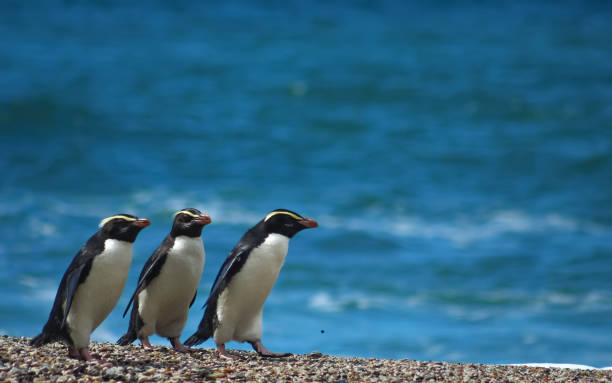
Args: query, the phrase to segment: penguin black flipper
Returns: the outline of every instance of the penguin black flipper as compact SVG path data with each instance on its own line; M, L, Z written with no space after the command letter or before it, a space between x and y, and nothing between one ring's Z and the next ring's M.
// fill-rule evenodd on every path
M89 273L94 258L97 253L101 252L104 247L104 241L98 237L98 233L95 233L87 242L74 257L62 278L59 286L49 318L41 333L32 339L31 345L39 347L44 344L60 340L70 343L72 342L69 336L66 326L66 322L72 303L74 296L79 285L85 281Z
M252 248L252 246L246 244L241 241L232 251L225 261L214 282L208 298L203 307L207 306L212 299L217 299L219 294L227 285L233 276L241 269L245 262L248 255Z
M220 294L229 283L231 279L242 267L246 261L247 255L251 250L251 246L246 244L242 239L231 252L224 262L216 278L208 298L204 305L206 309L197 331L184 342L185 345L190 346L196 345L201 343L213 336L214 328L214 324L217 320L216 316L217 300Z
M130 307L139 293L145 288L146 288L153 279L158 276L163 266L166 261L168 252L172 247L174 243L174 238L167 236L159 247L154 252L144 265L140 275L138 283L136 288L128 303L123 315L124 318ZM136 304L133 308L137 310Z
M92 265L93 257L91 257L84 263L78 266L72 270L68 270L66 279L65 296L65 303L62 317L61 328L65 325L72 303L75 294L79 284L81 284L86 278Z

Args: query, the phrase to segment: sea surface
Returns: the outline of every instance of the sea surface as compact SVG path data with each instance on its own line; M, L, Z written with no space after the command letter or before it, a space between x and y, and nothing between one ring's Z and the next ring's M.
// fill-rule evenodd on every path
M0 334L31 337L42 330L64 269L105 216L126 212L150 219L152 224L137 237L129 280L117 307L93 334L93 340L113 342L128 328L122 315L143 264L170 229L173 212L195 206L213 218L202 234L208 259L183 338L193 334L203 314L202 307L220 265L244 232L275 208L287 208L317 220L321 227L299 233L292 241L285 265L264 309L264 344L273 351L385 358L494 363L552 362L612 366L612 4L607 1L269 1L195 2L51 1L38 2L2 1L0 13ZM165 339L153 337L153 344L170 345ZM247 349L244 344L231 343L227 347Z

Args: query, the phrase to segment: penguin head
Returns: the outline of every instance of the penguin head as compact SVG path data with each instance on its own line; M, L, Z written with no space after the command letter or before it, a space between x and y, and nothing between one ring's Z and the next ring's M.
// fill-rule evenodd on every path
M150 220L143 218L139 218L135 216L127 214L116 214L102 220L99 225L101 235L106 238L111 239L115 239L132 243L134 242L139 232L150 224Z
M314 220L310 218L305 218L294 212L284 209L278 209L269 213L262 222L263 222L264 230L268 233L276 233L284 235L290 238L294 236L298 232L304 229L318 227L318 223Z
M174 215L174 220L171 233L172 236L177 237L182 235L190 237L198 237L201 235L203 227L211 222L211 218L207 214L202 214L199 210L191 208L187 208L179 211Z

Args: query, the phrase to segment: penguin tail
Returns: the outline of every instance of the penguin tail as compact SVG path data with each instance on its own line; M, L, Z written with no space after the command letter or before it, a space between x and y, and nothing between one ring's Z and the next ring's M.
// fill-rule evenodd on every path
M184 345L189 346L199 345L200 344L207 340L211 336L202 336L199 331L197 331L184 342Z
M134 342L138 338L138 334L144 325L144 323L137 310L138 306L137 307L138 303L137 299L134 303L134 306L132 306L132 310L128 327L127 333L120 338L117 342L118 345L125 346L130 344Z
M120 338L117 342L118 345L124 346L128 345L132 343L137 339L137 335L136 332L132 331L128 331L128 333L127 333Z
M207 302L206 310L198 327L197 331L184 342L185 346L190 346L197 345L202 343L213 336L215 327L218 322L215 312L216 312L216 300L213 304L209 304L210 298Z
M197 345L202 343L213 336L214 331L212 325L212 324L207 315L204 316L199 326L197 331L184 342L185 346L190 346Z
M45 344L53 342L55 339L47 333L46 332L42 332L30 341L30 345L35 347L39 347Z

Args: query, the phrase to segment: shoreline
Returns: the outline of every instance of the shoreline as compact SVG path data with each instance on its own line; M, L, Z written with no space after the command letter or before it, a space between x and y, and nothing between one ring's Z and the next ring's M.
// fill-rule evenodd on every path
M334 357L315 352L308 354L298 354L279 359L262 358L251 351L229 350L232 354L241 356L241 360L227 360L218 358L214 350L207 348L196 348L191 353L180 354L167 347L157 346L152 350L144 350L140 345L120 346L108 343L94 342L90 343L90 352L100 357L102 361L86 362L68 358L66 346L60 343L49 344L36 349L28 345L31 338L0 336L0 381L54 381L58 382L97 381L147 382L170 381L176 382L187 381L197 382L206 381L264 381L287 382L300 381L323 382L469 382L612 382L612 370L587 370L520 366L451 363L348 357Z

